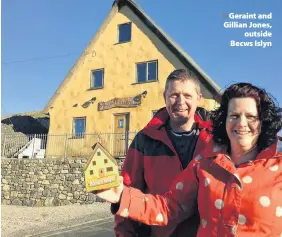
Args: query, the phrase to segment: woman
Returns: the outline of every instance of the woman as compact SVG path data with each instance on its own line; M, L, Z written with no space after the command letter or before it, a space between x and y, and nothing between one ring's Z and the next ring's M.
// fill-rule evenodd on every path
M227 236L246 237L252 236L257 237L282 237L282 143L276 135L282 127L282 109L276 106L273 100L264 90L247 83L239 83L230 86L223 94L220 107L212 113L211 118L214 125L213 140L206 149L202 151L176 179L168 192L163 195L154 195L144 194L137 189L121 186L115 189L104 191L98 195L111 202L121 202L117 215L130 218L151 225L166 225L169 219L189 217L198 209L200 214L201 220L197 235L199 237Z

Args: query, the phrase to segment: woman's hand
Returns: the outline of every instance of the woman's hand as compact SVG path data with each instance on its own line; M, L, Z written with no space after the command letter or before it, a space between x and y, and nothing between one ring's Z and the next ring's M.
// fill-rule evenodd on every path
M120 201L124 186L123 183L123 177L121 176L119 177L120 181L120 185L117 187L112 188L107 190L103 190L95 192L97 196L111 203L118 203Z

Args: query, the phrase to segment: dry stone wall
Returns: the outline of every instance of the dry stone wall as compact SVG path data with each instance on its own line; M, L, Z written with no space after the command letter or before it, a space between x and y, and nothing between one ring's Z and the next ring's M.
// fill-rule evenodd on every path
M73 204L89 204L101 201L97 196L91 193L86 193L84 182L84 168L87 161L87 158L49 159L16 159L2 158L1 161L1 196L2 204L9 205L36 206L55 206ZM118 159L119 168L120 170L124 159Z

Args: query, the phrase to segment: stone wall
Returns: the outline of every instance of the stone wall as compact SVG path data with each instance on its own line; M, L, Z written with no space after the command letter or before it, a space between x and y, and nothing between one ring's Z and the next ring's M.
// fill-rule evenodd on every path
M11 205L36 206L55 206L73 204L90 204L94 202L101 201L97 196L91 193L86 193L84 182L84 167L87 161L87 158L49 159L16 159L2 158L1 161L1 192L1 196L2 204ZM122 165L123 159L117 160L120 169Z

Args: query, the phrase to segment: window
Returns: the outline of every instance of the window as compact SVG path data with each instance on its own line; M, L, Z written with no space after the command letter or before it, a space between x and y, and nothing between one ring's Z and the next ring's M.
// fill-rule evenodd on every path
M118 122L118 128L124 128L124 119L119 119Z
M131 23L124 23L126 24L122 24L118 25L118 43L122 43L131 41Z
M158 66L157 61L153 61L149 62L141 63L136 64L137 70L137 82L140 83L148 81L153 81L157 80L158 72Z
M107 167L106 171L107 169L107 172L113 171L113 167Z
M91 71L91 89L96 88L102 88L104 83L104 69L97 69L99 70L95 70Z
M107 164L108 162L108 160L106 159L104 159L104 164Z
M92 164L94 167L96 165L96 161L93 161Z
M74 118L73 125L73 133L75 136L76 137L84 137L86 124L86 119L85 117L83 118Z
M90 175L93 175L94 174L93 170L90 170Z

